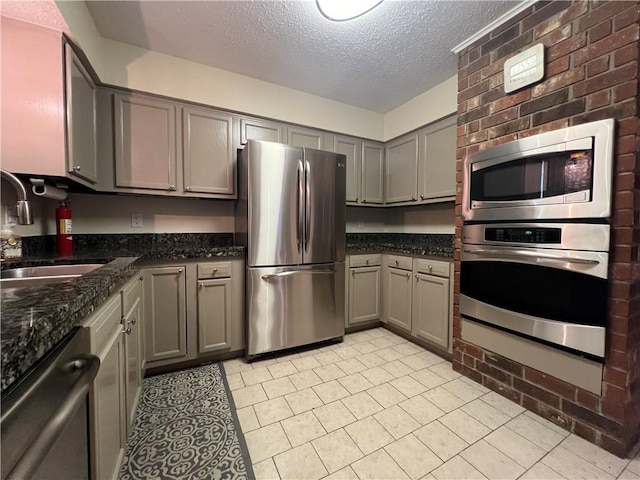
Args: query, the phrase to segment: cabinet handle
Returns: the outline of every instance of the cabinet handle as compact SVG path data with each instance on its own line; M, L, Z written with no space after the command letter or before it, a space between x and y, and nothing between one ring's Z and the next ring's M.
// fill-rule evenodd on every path
M358 202L359 200L359 199L357 196L355 199L356 204Z
M171 191L175 191L176 190L176 186L173 184L172 183L169 187L169 188Z
M412 196L412 201L416 201L417 200L416 196Z
M351 271L351 275L354 276L355 276L355 271L353 268Z
M431 266L433 265L428 265L428 270L431 271L433 267Z
M130 322L131 325L135 325L137 322L137 318L135 317L133 317Z
M406 273L406 278L410 279L408 278L410 278L410 273Z
M178 275L179 273L180 275L183 273L183 269L179 269L178 271Z
M77 165L73 167L73 170L76 171L81 171L81 166L79 165Z
M362 203L367 203L367 201L368 200L364 199L363 198Z
M185 189L185 191L191 191L191 187L190 186L186 186Z
M126 335L131 335L132 331L132 329L133 328L129 327L122 333L128 334Z
M204 288L204 284L203 282L199 282L199 287L200 289Z
M143 281L143 276L140 276L139 279L139 281Z
M395 260L395 265L398 266L399 266L399 261L397 260Z
M214 274L219 270L216 268L214 268L212 271L213 275Z
M422 193L420 196L421 201L422 200L426 199L425 198L425 197Z
M419 279L419 277L417 273L415 276L416 281L420 280Z

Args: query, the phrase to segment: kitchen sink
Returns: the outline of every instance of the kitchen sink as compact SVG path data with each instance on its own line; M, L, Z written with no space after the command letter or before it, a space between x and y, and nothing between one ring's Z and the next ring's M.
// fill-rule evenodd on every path
M104 265L99 263L90 263L88 264L53 265L26 267L5 270L0 273L0 287L4 289L11 288L20 288L55 283L60 283L68 281L90 272Z

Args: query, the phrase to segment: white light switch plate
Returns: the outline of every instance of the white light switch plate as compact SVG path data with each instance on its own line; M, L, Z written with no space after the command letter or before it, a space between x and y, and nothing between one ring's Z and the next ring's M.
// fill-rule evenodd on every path
M143 226L143 215L141 214L135 214L135 213L131 215L131 227L134 228L142 228Z

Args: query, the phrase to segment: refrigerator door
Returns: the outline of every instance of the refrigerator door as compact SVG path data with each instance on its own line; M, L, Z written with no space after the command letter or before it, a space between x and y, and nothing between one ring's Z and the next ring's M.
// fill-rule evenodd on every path
M344 262L317 266L254 268L247 268L247 356L251 357L255 355L340 337L344 335L345 267Z
M247 193L248 197L247 214L247 263L248 267L283 265L296 265L302 263L302 257L304 226L304 169L302 149L274 143L253 141L249 140L247 147L246 167L248 178Z
M346 159L345 155L304 148L305 187L305 221L303 249L303 264L311 264L341 262L345 260L346 188Z

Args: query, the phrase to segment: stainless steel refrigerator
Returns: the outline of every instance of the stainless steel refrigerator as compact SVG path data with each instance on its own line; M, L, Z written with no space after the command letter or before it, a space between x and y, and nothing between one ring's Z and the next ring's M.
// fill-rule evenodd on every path
M344 336L345 260L346 157L340 154L267 142L250 140L238 156L239 195L236 210L236 243L247 248L246 294L247 336L247 356L251 358L256 355Z

